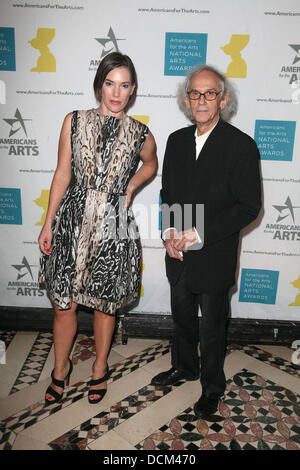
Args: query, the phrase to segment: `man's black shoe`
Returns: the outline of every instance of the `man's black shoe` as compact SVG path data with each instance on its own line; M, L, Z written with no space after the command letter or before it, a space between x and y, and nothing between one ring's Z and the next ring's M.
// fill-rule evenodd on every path
M220 398L218 395L210 395L208 396L202 395L199 400L195 403L194 408L194 412L197 417L200 418L204 419L208 417L214 413L218 410L218 405Z
M151 383L151 385L163 386L168 385L172 385L179 381L180 380L191 380L191 381L199 379L199 375L194 377L188 376L182 372L174 368L172 368L169 370L161 373L152 378Z

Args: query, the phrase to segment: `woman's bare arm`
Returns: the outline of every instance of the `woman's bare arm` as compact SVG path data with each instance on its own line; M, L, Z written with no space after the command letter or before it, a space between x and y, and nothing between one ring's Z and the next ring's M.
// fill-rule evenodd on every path
M139 169L129 182L126 192L126 201L125 208L129 207L131 201L132 195L136 190L139 187L148 180L156 173L158 166L156 151L156 145L155 140L150 130L146 139L142 149L140 153L140 157L143 163Z
M41 251L46 254L50 254L50 249L52 238L52 232L51 227L54 216L63 197L71 181L71 145L70 141L71 125L71 121L72 113L69 113L65 118L62 127L59 141L58 154L58 161L56 170L51 184L48 208L46 218L38 240Z

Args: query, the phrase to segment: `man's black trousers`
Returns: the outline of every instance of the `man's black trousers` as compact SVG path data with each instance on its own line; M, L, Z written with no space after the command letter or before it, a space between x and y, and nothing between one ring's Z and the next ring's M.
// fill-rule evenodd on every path
M172 347L172 366L181 371L188 377L194 377L199 375L199 368L198 345L200 339L201 372L200 379L202 387L202 393L207 396L214 394L222 397L226 387L226 381L223 368L226 348L226 335L229 307L228 290L220 293L206 294L192 293L186 286L186 269L184 269L177 283L171 286L171 302L172 314L174 325L174 335ZM199 304L201 309L202 319L201 327L199 332L198 310Z

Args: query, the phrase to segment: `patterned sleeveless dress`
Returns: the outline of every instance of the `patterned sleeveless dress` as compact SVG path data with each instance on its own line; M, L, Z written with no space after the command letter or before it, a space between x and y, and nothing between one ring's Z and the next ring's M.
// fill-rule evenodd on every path
M139 155L148 133L148 127L128 116L121 119L111 116L102 115L95 109L85 111L73 111L71 123L72 172L71 182L54 217L52 226L53 236L50 256L42 254L40 263L39 282L46 285L50 299L61 309L70 309L72 301L85 306L114 315L116 310L138 298L140 290L141 256L141 245L138 231L131 208L125 209L125 192L130 179L136 171L139 161Z

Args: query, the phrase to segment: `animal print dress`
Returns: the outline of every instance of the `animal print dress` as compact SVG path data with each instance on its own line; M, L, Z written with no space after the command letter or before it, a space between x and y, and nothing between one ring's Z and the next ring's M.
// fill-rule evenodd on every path
M125 209L125 192L129 181L137 169L140 152L148 133L148 127L128 116L121 119L111 116L102 115L95 109L84 111L76 111L72 112L71 137L72 159L72 177L70 185L62 200L54 218L52 226L53 236L50 256L42 254L39 281L45 283L51 300L61 309L70 309L71 301L113 315L117 309L137 299L140 288L141 258L141 245L138 231L131 208Z

